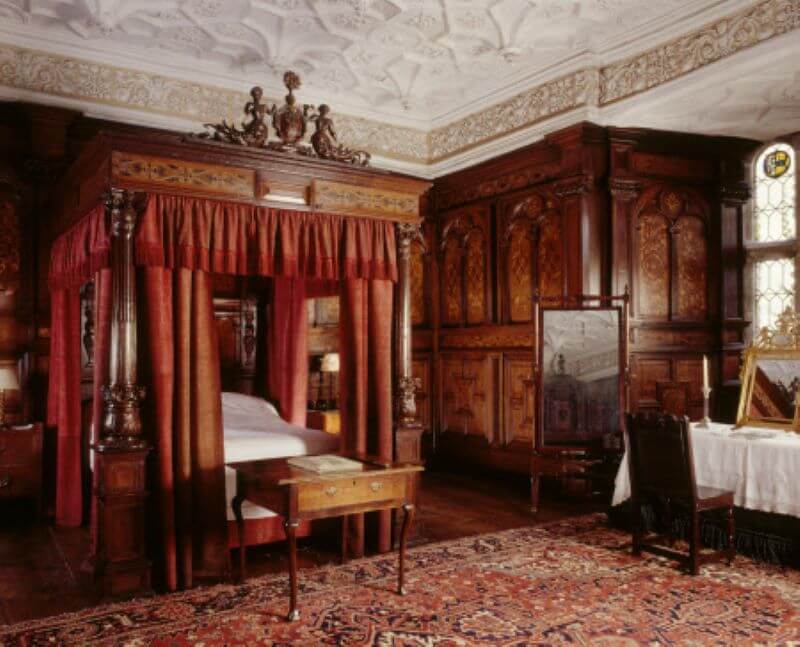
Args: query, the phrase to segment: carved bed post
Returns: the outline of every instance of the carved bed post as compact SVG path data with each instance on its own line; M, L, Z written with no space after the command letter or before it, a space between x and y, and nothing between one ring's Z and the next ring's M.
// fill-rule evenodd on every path
M395 457L396 461L421 462L421 443L422 425L417 418L416 405L416 392L420 381L412 376L412 335L410 285L410 257L412 241L422 241L420 225L416 223L397 223L397 244L398 248L397 261L398 268L397 299L397 355L396 368L397 376L396 385L397 417L395 429Z
M107 214L110 220L112 289L109 384L103 387L104 410L100 439L94 447L96 454L94 492L97 504L97 543L95 559L95 574L102 579L105 591L110 594L125 594L150 588L150 564L145 555L145 461L149 448L141 433L140 404L145 391L137 382L137 318L134 255L134 235L139 215L139 195L124 190L112 189L106 203Z

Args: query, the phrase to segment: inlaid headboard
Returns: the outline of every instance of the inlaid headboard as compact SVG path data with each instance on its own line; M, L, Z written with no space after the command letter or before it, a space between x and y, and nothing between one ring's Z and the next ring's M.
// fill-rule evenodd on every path
M248 298L214 298L214 310L218 333L222 384L222 390L251 394L255 394L256 378L256 355L258 327L257 300Z

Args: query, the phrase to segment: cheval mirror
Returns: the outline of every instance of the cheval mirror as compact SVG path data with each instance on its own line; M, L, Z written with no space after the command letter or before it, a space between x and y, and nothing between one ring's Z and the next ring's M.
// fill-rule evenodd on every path
M531 465L531 484L532 512L538 509L539 483L542 476L577 477L586 479L589 485L613 475L613 458L621 453L627 403L627 314L628 294L618 297L595 297L583 296L564 299L534 298L534 377L536 388L534 450Z
M753 342L752 346L745 351L742 373L742 385L736 427L754 426L780 428L800 432L800 316L788 307L778 318L773 329L763 328Z

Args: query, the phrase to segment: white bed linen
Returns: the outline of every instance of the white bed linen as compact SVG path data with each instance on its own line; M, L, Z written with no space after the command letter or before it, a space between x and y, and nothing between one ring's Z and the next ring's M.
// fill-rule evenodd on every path
M707 429L692 423L691 432L696 478L699 485L719 488L734 491L734 503L739 507L800 517L800 446L800 434L774 429L744 427L734 430L731 425L711 423ZM616 478L612 505L617 505L630 498L630 484L626 450Z
M339 437L317 430L313 430L290 424L282 419L272 410L236 406L238 402L232 403L230 398L223 397L223 418L225 462L230 463L251 460L337 452L339 445ZM236 481L235 470L226 466L225 475L227 514L229 520L236 519L230 504L236 492ZM242 507L243 515L246 519L263 518L276 515L271 511L246 501ZM265 405L272 406L262 400Z

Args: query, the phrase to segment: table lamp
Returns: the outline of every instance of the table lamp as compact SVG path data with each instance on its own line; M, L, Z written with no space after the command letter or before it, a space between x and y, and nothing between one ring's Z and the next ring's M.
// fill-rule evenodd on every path
M320 367L320 372L324 374L338 373L340 369L340 359L338 353L328 353L323 356ZM332 409L336 409L336 402L333 396L333 379L331 375L328 376L329 396L326 408Z
M17 390L20 388L17 370L17 364L15 360L4 360L0 362L0 427L6 427L5 415L6 391L11 390Z

